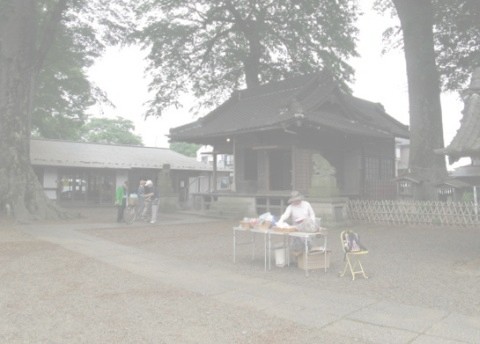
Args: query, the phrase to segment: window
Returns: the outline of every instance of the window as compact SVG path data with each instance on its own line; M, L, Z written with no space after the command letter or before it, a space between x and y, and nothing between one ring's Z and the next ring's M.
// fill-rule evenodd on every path
M398 183L399 190L398 191L400 196L412 196L413 194L413 187L412 182L405 180L403 180Z
M394 177L394 161L391 159L382 159L375 157L365 157L365 180L370 181L389 180Z
M378 158L372 157L366 157L365 160L365 179L368 181L374 181L379 180L380 167L380 163Z
M80 170L62 169L59 172L59 176L57 188L57 200L64 202L103 204L112 204L115 193L115 180L113 171Z
M292 173L291 152L286 150L271 150L268 156L269 160L270 182L270 190L291 190L292 186Z
M383 159L382 161L381 159L381 164L380 175L382 180L388 180L394 177L395 176L394 171L394 161L389 159Z

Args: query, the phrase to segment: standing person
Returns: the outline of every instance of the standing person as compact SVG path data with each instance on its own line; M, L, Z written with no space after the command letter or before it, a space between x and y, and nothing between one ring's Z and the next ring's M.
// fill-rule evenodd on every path
M157 220L157 217L159 205L159 193L158 184L155 188L155 185L153 188L153 192L151 210L151 219L150 223L153 224L155 224Z
M146 221L148 221L147 214L151 211L152 203L154 196L153 182L151 180L147 180L145 184L144 193L144 208L142 214L142 219Z
M117 222L124 222L124 211L125 211L128 192L128 181L125 181L123 185L117 187L116 192L115 204L117 207Z
M137 215L142 214L144 207L144 201L145 189L145 185L146 181L143 179L142 178L139 182L139 186L137 190L138 202Z

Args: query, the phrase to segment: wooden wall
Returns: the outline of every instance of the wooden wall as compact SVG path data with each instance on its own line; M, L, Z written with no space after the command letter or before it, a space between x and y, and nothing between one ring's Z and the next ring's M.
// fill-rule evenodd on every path
M387 166L392 162L392 173L394 173L395 145L393 139L365 138L354 137L343 134L327 132L322 134L312 131L307 132L293 136L276 132L266 133L259 135L248 134L235 138L235 175L236 191L240 193L263 193L277 190L271 190L268 152L274 149L285 150L287 159L287 153L291 152L292 174L291 188L307 194L311 186L311 180L313 172L312 154L320 154L335 168L337 183L341 196L360 197L365 193L367 174L365 169L370 167L369 175L371 179L371 166L366 163L367 159L371 164L372 158L378 160L379 172L382 181L394 178L394 174L384 173ZM246 176L246 164L245 155L247 151L255 155L256 173L255 180Z

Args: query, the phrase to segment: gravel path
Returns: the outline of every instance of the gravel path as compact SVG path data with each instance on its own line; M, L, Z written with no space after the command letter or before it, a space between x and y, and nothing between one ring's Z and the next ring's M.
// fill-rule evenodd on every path
M323 332L317 328L305 326L244 306L235 307L212 298L143 277L24 234L19 228L3 223L0 230L0 343L221 343L363 343L362 341ZM207 271L212 268L229 271L246 278L258 278L308 290L334 291L352 295L438 309L476 317L480 316L480 248L480 237L475 229L427 227L359 226L355 228L370 251L364 265L370 278L352 281L348 278L338 278L337 273L343 266L343 257L340 250L339 229L332 229L329 236L332 259L331 269L326 273L321 270L313 271L308 279L304 277L303 271L292 266L264 272L262 258L251 262L248 248L239 247L237 264L232 264L232 221L204 220L200 223L177 224L173 221L152 226L140 224L110 228L97 228L109 222L108 215L99 217L92 213L90 217L66 223L70 227L77 223L85 227L83 233L147 252L157 253L189 263L196 271Z
M162 225L135 229L123 228L84 231L90 234L119 243L178 258L200 267L210 265L232 270L241 275L260 277L295 285L335 291L342 290L348 294L378 298L414 305L439 308L449 311L474 316L480 316L480 300L475 296L480 294L480 237L478 229L430 227L370 226L357 226L353 229L360 234L361 239L371 253L362 260L370 278L366 281L360 278L353 283L349 278L339 278L338 273L343 267L343 257L339 237L340 229L331 229L329 233L330 247L332 249L331 268L326 274L321 270L312 271L309 278L304 278L303 271L295 267L275 268L265 275L262 259L258 259L252 263L250 259L250 249L246 247L239 247L237 252L238 262L234 265L232 261L232 227L236 223L226 221L189 225ZM258 240L257 252L262 252L262 241Z

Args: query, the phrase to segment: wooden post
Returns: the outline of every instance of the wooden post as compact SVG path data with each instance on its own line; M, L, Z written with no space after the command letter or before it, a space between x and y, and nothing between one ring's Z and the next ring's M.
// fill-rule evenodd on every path
M213 152L213 176L212 174L213 180L213 189L212 187L213 192L216 192L217 190L217 153L215 152Z
M477 222L478 220L478 208L477 191L477 187L475 186L473 186L474 198L474 208L475 218Z
M234 163L233 174L231 190L234 192L236 192L236 184L237 184L236 180L237 172L236 174L237 162L235 158L236 156L236 141L234 138L233 143L233 150L232 148Z
M291 190L297 190L296 177L296 162L297 154L296 146L294 145L292 145L291 150L291 174L290 172L291 180L290 182L291 186Z

